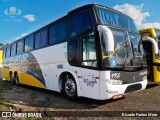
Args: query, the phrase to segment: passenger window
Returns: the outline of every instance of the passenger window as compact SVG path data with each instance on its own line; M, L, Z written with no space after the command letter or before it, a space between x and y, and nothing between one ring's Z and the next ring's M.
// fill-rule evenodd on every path
M61 42L66 40L67 38L67 19L63 19L62 21L61 19L57 25L57 38L58 42Z
M59 21L50 27L49 32L49 43L50 45L62 42L66 40L67 38L67 19L63 19Z
M47 46L48 40L48 30L46 28L42 30L41 33L41 43L42 43L41 47L43 47Z
M84 11L79 13L78 13L71 16L69 20L69 24L70 28L69 26L70 30L70 37L73 37L79 34L80 33L81 33L93 27L93 25L90 12L88 11Z
M6 49L7 48L3 49L3 58L6 58Z
M54 25L50 27L49 32L49 43L50 45L55 44L57 40L56 37L56 25Z
M33 49L33 47L34 39L32 38L34 38L33 35L31 35L25 39L25 51L29 51Z
M23 48L24 44L24 40L20 40L17 44L17 54L22 54L23 52L23 50L24 46Z
M7 56L5 57L10 57L10 47L7 47Z
M82 47L83 45L82 49L83 53L82 51L82 65L84 66L88 66L97 67L97 63L96 50L96 46L94 37L93 33L90 34L82 38Z
M79 55L78 52L79 51L78 48L78 40L76 39L77 40L73 40L69 42L68 47L68 53L69 57L68 55L68 60L71 65L73 65L77 66L78 64Z
M41 46L40 33L41 32L39 32L35 34L35 49L42 47Z
M14 43L11 47L11 56L12 56L16 55L16 43Z
M45 28L40 31L41 32L36 33L35 38L35 48L38 49L36 48L41 48L47 46L48 40L48 32L47 28Z

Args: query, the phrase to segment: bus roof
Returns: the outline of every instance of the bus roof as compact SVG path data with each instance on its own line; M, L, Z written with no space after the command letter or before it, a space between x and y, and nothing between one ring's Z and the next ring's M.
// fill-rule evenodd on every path
M72 14L85 9L91 9L93 7L100 7L108 10L113 11L126 16L132 19L131 17L115 9L111 8L101 5L95 3L93 4L89 4L76 8L73 10L69 12L68 13L68 14Z

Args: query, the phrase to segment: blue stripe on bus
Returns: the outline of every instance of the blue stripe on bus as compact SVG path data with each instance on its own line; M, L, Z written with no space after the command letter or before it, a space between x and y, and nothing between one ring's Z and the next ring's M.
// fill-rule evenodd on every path
M31 71L27 71L26 73L34 77L39 81L46 87L45 81L42 79L37 75L33 72Z

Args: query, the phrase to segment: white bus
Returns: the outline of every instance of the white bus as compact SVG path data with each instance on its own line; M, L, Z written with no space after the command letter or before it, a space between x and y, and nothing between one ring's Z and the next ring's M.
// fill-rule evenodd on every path
M128 93L145 89L147 84L147 78L146 65L141 38L137 31L133 20L128 16L116 10L103 6L95 4L89 4L91 5L86 5L73 10L63 17L55 21L12 43L4 47L3 52L3 79L9 81L14 84L23 84L55 91L61 92L69 99L74 99L81 96L94 99L101 100L121 98L124 95Z

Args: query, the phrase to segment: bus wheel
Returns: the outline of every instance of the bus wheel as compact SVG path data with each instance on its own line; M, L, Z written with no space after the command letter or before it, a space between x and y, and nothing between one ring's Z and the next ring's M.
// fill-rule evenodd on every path
M19 79L18 74L15 74L14 79L15 84L18 86L19 84Z
M10 80L11 84L14 84L14 78L12 74L10 74Z
M68 79L69 75L63 83L63 87L62 85L63 91L63 92L66 98L72 100L74 100L77 96L77 88L76 83L74 79L74 78L71 77L69 78Z

